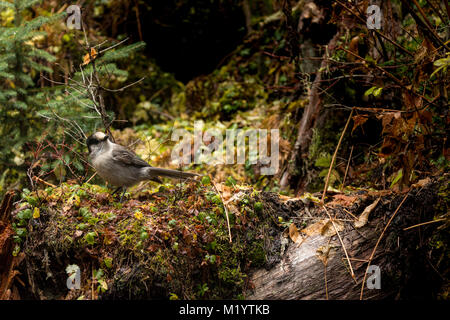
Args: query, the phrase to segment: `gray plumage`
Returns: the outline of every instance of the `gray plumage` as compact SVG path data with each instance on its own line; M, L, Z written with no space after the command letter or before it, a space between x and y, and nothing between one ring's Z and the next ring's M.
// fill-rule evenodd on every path
M112 185L119 187L130 187L142 181L151 180L162 183L158 177L166 177L180 179L188 179L199 175L195 173L183 172L169 169L157 168L151 166L131 151L124 147L110 141L108 136L100 132L96 132L87 139L87 145L89 150L89 154L92 164L99 176Z

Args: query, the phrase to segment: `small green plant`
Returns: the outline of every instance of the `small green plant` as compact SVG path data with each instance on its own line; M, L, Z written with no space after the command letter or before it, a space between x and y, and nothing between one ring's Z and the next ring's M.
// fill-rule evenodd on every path
M92 245L94 245L95 244L97 235L96 232L90 232L86 234L84 238L87 244Z
M209 291L209 289L208 285L205 283L197 285L197 294L199 297L203 297L205 294L205 293Z
M99 292L104 293L107 289L108 291L108 286L104 278L104 272L101 268L97 270L94 270L94 277L97 281L98 285L97 288L97 292Z

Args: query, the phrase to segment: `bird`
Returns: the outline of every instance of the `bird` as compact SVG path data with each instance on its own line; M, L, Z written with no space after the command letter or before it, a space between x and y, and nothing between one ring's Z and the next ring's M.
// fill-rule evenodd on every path
M120 199L120 203L128 187L130 187L142 181L152 180L159 183L163 183L158 177L167 177L177 179L187 179L199 176L197 173L185 172L169 169L153 167L139 157L132 151L121 145L114 143L108 135L102 132L96 132L87 138L86 142L88 149L91 162L98 175L110 184L118 187L113 194L114 194L122 188L123 192Z

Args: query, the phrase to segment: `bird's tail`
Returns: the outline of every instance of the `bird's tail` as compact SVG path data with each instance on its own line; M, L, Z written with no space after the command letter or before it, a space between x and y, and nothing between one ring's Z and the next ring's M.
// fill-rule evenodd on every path
M150 179L157 177L167 177L177 179L185 179L192 178L200 175L196 173L186 172L175 170L160 168L153 167L149 167L145 169L148 169L147 173Z

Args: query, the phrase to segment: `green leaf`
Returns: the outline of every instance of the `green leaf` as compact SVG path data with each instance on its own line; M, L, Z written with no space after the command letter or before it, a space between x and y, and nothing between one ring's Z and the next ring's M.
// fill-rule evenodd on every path
M373 91L373 96L376 97L380 95L383 89L384 88L378 88Z
M232 187L236 185L236 180L231 176L229 176L226 181L225 184L227 186Z
M450 58L441 58L443 59L439 59L434 62L434 66L438 67L445 66L450 64Z
M146 231L142 231L144 232L141 232L140 237L142 241L143 239L143 241L147 239L148 239L149 236L147 232Z
M77 224L76 229L81 230L83 230L89 227L89 224L85 223L79 223L81 224Z
M327 154L317 159L316 160L314 165L317 167L328 168L330 168L329 167L331 163L332 158L330 154Z
M27 233L27 232L26 228L17 228L16 231L16 233L18 236L23 238L26 237Z
M85 237L86 242L90 245L94 245L95 244L95 240L96 234L95 232L90 232L86 234Z
M205 185L209 185L210 183L210 177L208 176L203 176L201 180L202 184Z
M365 95L366 97L372 94L373 92L377 87L374 86L370 88L364 93L364 97Z
M179 300L179 297L174 293L170 293L169 301L170 300Z
M114 61L121 59L127 58L134 52L145 47L146 43L141 41L134 44L129 45L122 48L117 49L113 49L105 52L105 53L102 57L98 59L98 63L102 63Z
M171 227L175 227L177 222L175 219L171 219L168 223L169 226Z
M112 258L105 258L103 262L104 262L105 265L108 269L112 268Z
M32 213L31 209L26 209L24 210L19 212L17 216L20 219L25 219L27 220L31 218L32 217Z
M403 175L403 171L401 168L397 173L396 177L395 177L390 186L391 189L402 177Z
M103 277L104 273L102 269L101 268L99 269L95 271L94 270L94 275L97 280L99 280Z

